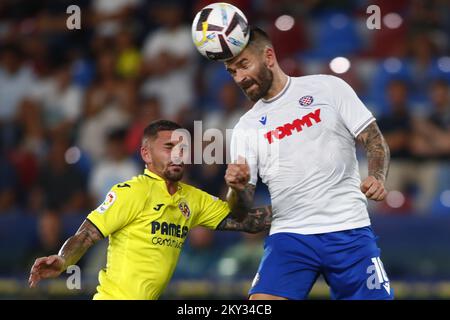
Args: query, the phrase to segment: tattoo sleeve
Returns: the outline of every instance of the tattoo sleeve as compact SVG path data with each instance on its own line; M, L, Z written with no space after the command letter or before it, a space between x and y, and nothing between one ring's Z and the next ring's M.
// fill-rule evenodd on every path
M94 224L88 220L85 220L80 227L76 233L66 241L60 250L58 255L65 259L65 265L63 270L67 269L68 266L76 264L78 261L92 245L104 237Z
M368 163L368 175L376 178L376 179L385 182L388 172L390 157L390 151L388 146L378 126L375 121L369 125L357 136L357 140L361 142L364 147L366 151Z
M250 233L256 233L270 229L272 214L271 206L265 206L251 209L244 219L243 221L238 221L230 215L222 221L216 229L216 230L231 231L242 231Z
M227 197L227 201L231 209L231 213L232 217L239 221L242 221L250 210L252 206L256 186L251 184L247 184L244 189L245 190L239 191L230 188Z

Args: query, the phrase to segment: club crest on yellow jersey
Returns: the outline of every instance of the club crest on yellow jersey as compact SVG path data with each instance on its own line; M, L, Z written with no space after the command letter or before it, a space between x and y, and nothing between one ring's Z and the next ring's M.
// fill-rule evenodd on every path
M186 202L187 201L181 201L178 206L183 216L187 219L189 218L191 213L189 207Z

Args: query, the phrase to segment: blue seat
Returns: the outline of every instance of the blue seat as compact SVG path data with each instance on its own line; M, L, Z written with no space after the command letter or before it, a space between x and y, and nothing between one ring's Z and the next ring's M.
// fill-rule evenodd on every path
M332 11L323 14L318 17L318 28L317 37L315 40L315 48L306 55L322 59L328 59L340 56L348 56L359 52L362 48L362 42L358 34L356 25L353 18L344 13L336 11Z

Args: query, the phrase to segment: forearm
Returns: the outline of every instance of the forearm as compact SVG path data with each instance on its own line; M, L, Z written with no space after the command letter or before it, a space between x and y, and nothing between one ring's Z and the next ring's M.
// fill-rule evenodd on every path
M240 221L245 218L247 214L250 210L253 204L253 200L255 191L255 186L251 184L247 184L244 189L240 191L230 188L227 197L227 201L230 207L231 213L233 217Z
M230 215L220 223L216 230L233 231L241 231L251 233L257 233L269 229L271 224L272 214L271 206L264 206L260 207L251 209L242 221L238 221Z
M73 265L77 263L90 247L103 237L102 236L92 223L86 220L81 226L75 235L74 235L67 240L61 248L58 254L60 256L65 260L63 270L67 269L71 265Z
M390 151L388 146L376 123L372 122L358 137L358 140L361 141L366 151L368 164L368 175L374 177L378 180L384 182L387 177L390 159Z
M376 179L384 182L386 180L388 172L390 157L390 153L387 144L383 143L376 149L367 150L368 168L368 175L376 178Z
M91 245L85 240L83 235L74 235L67 240L59 251L58 255L62 257L65 261L63 270L67 269L71 265L75 265L86 252Z

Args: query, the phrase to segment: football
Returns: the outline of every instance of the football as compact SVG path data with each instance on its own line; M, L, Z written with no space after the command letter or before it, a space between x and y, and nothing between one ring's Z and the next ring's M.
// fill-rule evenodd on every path
M198 12L195 17L192 24L192 36L194 44L198 51L205 57L211 60L220 61L228 60L238 55L245 47L249 40L249 31L248 20L241 10L231 4L225 3L214 3L205 7Z

